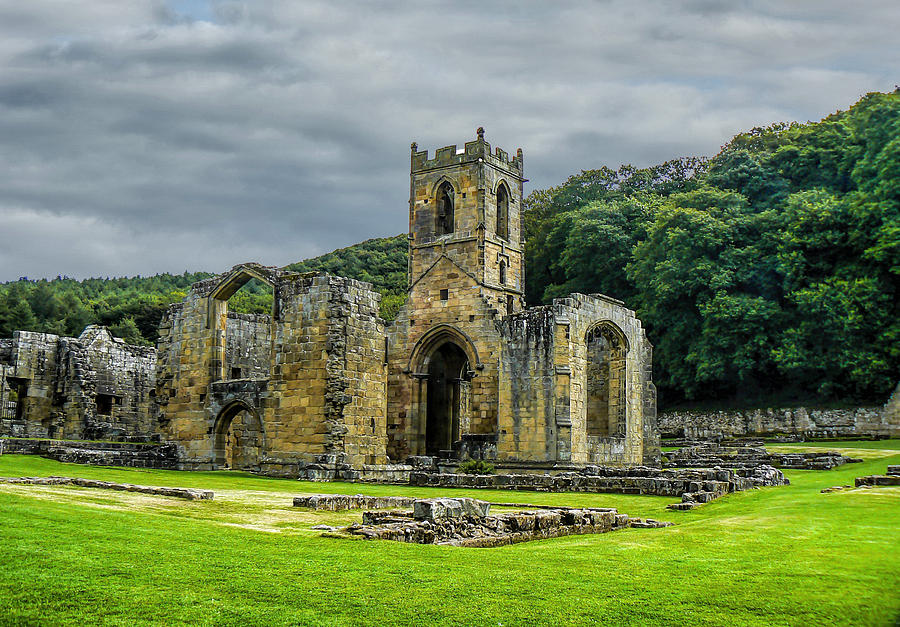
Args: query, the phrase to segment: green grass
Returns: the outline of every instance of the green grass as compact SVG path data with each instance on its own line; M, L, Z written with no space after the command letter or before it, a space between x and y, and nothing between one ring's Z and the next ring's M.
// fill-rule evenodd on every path
M675 499L642 496L447 490L354 484L312 483L258 477L236 472L190 473L68 465L30 456L0 456L0 476L51 475L79 476L143 484L209 488L217 492L214 502L193 502L70 487L0 486L0 624L326 624L414 625L426 623L487 625L580 624L894 625L900 615L900 487L820 493L821 488L851 483L856 475L883 473L888 463L900 463L900 440L888 445L881 442L841 443L841 448L878 446L879 457L829 471L789 471L792 486L737 493L689 512L670 512L663 508ZM290 496L310 492L433 495L450 493L501 501L618 507L624 513L674 521L676 526L664 529L634 529L602 535L569 537L491 549L469 549L325 538L309 528L319 522L342 524L360 518L359 512L308 512L290 508Z

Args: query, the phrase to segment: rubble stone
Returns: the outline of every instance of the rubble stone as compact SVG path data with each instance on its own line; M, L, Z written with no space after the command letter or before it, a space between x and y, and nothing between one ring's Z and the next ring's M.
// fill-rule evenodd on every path
M365 512L362 523L346 527L344 532L372 540L389 540L425 544L438 544L468 547L494 547L529 541L572 535L603 533L628 528L660 528L672 525L668 522L662 522L651 519L632 518L613 509L571 508L560 508L548 510L528 511L481 516L468 514L421 519L407 512Z

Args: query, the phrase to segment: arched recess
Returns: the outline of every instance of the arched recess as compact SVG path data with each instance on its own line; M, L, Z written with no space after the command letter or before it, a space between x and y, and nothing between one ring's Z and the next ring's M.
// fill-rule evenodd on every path
M463 434L469 432L471 423L470 402L472 387L472 379L482 367L475 346L464 333L450 325L443 324L435 327L423 336L416 345L410 358L408 371L414 381L411 399L410 413L413 418L409 440L416 455L446 456L450 453Z
M509 189L505 182L501 181L497 186L496 195L497 212L496 219L496 233L501 239L509 240L509 214L510 196Z
M271 356L272 322L280 318L278 291L276 285L276 276L273 270L257 264L243 264L234 268L218 282L208 296L207 305L208 316L207 329L214 331L212 353L209 363L211 380L218 381L231 379L268 378ZM255 320L246 320L242 323L246 328L242 331L229 328L228 300L251 280L257 280L271 288L273 300L271 315ZM240 339L238 350L229 349L229 341ZM237 359L236 355L241 355L243 359Z
M234 401L220 411L214 422L213 435L214 439L213 460L215 467L245 470L258 470L265 448L265 435L262 422L256 410L242 401Z
M629 349L627 339L619 327L610 321L602 321L591 328L585 335L586 357L585 406L587 436L600 437L622 437L626 436L627 420L626 369L626 357Z
M435 198L435 231L436 235L441 235L453 233L455 229L455 217L456 191L453 185L449 181L445 181L437 187Z

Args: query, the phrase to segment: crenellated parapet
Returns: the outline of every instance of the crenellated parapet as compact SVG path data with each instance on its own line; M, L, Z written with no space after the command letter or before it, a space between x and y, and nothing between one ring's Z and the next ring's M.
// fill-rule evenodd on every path
M507 152L498 147L492 152L490 143L485 140L483 128L479 127L477 139L464 144L464 148L460 149L454 144L437 149L433 158L429 159L428 150L419 151L416 143L411 144L411 171L415 173L444 168L457 168L464 165L481 162L485 163L505 172L519 179L524 179L523 150L519 148L514 157L510 158Z

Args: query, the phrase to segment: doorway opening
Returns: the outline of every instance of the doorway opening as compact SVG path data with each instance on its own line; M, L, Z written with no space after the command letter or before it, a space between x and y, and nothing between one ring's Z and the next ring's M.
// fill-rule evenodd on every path
M431 355L428 361L427 400L425 439L426 455L447 457L452 454L454 442L460 439L461 424L468 412L469 394L471 388L468 356L456 343L448 341L440 345Z

